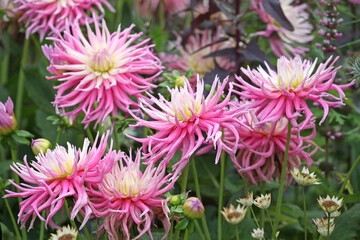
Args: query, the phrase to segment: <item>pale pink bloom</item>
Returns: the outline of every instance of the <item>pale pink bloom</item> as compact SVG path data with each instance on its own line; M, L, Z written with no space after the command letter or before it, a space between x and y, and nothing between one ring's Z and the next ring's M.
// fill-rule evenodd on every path
M88 127L91 122L95 121L95 127L101 121L103 125L107 115L118 115L118 109L128 114L130 106L135 108L139 105L130 97L138 98L142 96L141 94L151 88L157 86L150 83L160 72L161 68L160 62L155 56L152 51L153 45L146 45L151 39L140 41L137 40L143 33L131 34L131 29L135 26L133 25L121 32L120 25L116 33L110 34L106 25L105 21L102 21L102 29L101 31L98 24L95 20L95 32L93 32L87 23L87 38L82 34L79 24L73 24L71 28L68 26L64 33L64 37L50 39L55 41L54 49L47 46L43 47L44 54L49 58L51 64L49 68L49 72L56 75L48 79L58 79L61 84L55 87L58 91L53 103L57 109L61 107L64 116L68 116L72 122L81 111L86 115L82 122Z
M1 0L0 5L0 10L4 11L5 14L4 15L2 19L0 19L0 24L4 24L4 22L8 22L10 19L8 18L13 18L17 15L14 13L15 3L14 5L14 0Z
M222 143L222 128L228 128L231 133L236 137L238 135L233 123L238 121L236 117L244 113L238 108L229 111L227 108L232 90L232 83L229 84L229 91L224 100L220 100L221 96L228 81L226 78L222 84L216 77L212 85L211 90L205 99L204 92L204 82L198 78L196 92L193 91L187 78L183 87L171 89L168 89L171 95L171 101L166 100L160 93L158 99L149 94L150 99L141 98L140 103L141 109L153 120L144 120L134 116L139 121L135 126L144 126L158 131L153 135L143 139L128 136L144 144L143 148L146 153L147 162L155 162L164 157L162 161L167 165L176 152L182 150L181 160L172 166L177 169L177 173L186 166L191 156L204 144L214 144L210 148L217 148L216 163L219 161L220 154L223 149L233 156L235 148L231 149Z
M0 136L3 135L7 135L11 133L15 130L17 126L17 122L13 111L14 107L13 103L10 97L9 96L7 100L4 105L1 101L0 104Z
M165 238L170 229L169 212L164 195L164 193L172 189L176 180L169 182L171 175L166 175L166 167L160 164L157 168L153 164L149 164L142 173L140 169L140 152L139 150L134 161L130 157L123 155L119 162L114 163L111 172L105 175L103 182L90 192L90 196L91 206L96 217L104 217L104 221L100 227L98 234L104 231L108 232L109 240L118 240L118 232L122 239L130 239L130 229L135 224L139 233L134 239L138 239L147 232L152 240L151 226L156 217L161 220L165 231Z
M216 51L227 48L231 48L232 46L230 41L222 41L216 44L212 44L222 38L224 34L221 28L217 28L216 35L212 36L212 31L209 29L195 31L195 35L191 35L187 40L186 45L183 47L181 43L182 39L181 36L177 35L177 41L173 43L175 49L179 51L180 55L174 54L163 53L159 56L163 62L164 66L171 70L178 70L181 74L185 74L191 67L193 74L189 79L192 86L195 87L198 73L201 79L208 73L215 68L215 61L222 68L230 71L234 65L228 57L217 57L215 58L211 57L203 58L206 56Z
M360 0L347 0L350 2L356 4L360 4Z
M252 99L256 100L249 106L254 108L258 107L262 109L258 112L259 124L278 121L283 115L290 119L293 127L298 127L297 120L303 111L305 114L305 119L299 126L299 130L309 123L313 114L306 102L307 99L320 104L324 110L323 118L321 119L320 124L324 121L328 113L330 107L335 107L340 105L344 105L343 100L345 97L343 90L352 85L354 81L348 84L342 85L337 85L333 83L335 79L336 73L340 67L333 68L337 58L331 63L332 56L325 62L316 67L317 59L313 63L308 60L302 61L298 55L294 58L280 57L277 62L277 72L273 70L265 63L267 71L260 66L255 70L241 68L242 72L250 79L253 85L248 83L240 77L236 77L240 84L234 84L245 91L236 92L246 99ZM331 90L336 90L340 96L338 97L327 92Z
M180 13L182 13L189 7L190 7L190 1L192 0L136 0L138 1L134 1L135 8L140 8L140 10L143 16L149 16L149 10L151 14L154 14L158 8L160 3L161 5L162 3L164 13L170 14L170 15L179 13L183 16L184 15Z
M259 119L256 109L250 111L241 117L245 126L238 126L237 129L240 141L236 141L232 133L225 132L225 140L229 145L237 143L238 153L234 163L237 170L240 175L246 178L253 184L262 181L270 182L272 178L280 178L287 138L287 128L288 121L284 116L275 123L268 122L262 125L258 125ZM286 175L287 183L292 179L290 171L294 167L298 167L303 159L310 167L313 161L311 157L317 150L317 146L311 141L316 135L315 124L311 123L303 129L312 129L312 133L307 136L299 136L298 131L293 128L291 137ZM313 145L314 149L310 152L304 151Z
M19 7L15 10L18 12L23 12L23 14L19 21L26 21L26 37L29 38L30 34L33 34L37 32L40 34L40 39L43 39L46 33L50 31L50 35L56 35L57 31L61 32L66 29L66 21L72 23L78 21L82 26L93 21L96 22L104 17L105 11L102 5L105 5L110 11L114 11L113 7L109 4L107 0L15 0ZM89 17L92 15L97 17L95 18ZM102 14L98 16L100 12Z
M308 21L310 15L304 10L309 7L304 3L299 5L292 5L293 0L280 0L281 7L286 17L294 28L293 32L288 30L283 27L265 11L261 0L252 0L251 3L252 7L259 15L262 21L264 21L267 25L266 30L252 34L258 36L263 36L269 38L270 45L275 55L279 57L284 55L290 57L289 53L292 55L303 54L310 49L302 46L295 46L293 45L299 43L301 44L305 44L313 40L313 36L311 34L313 27Z
M25 165L18 163L14 163L11 169L24 180L27 184L21 182L20 186L13 182L10 182L21 191L19 192L13 192L6 190L9 194L4 197L20 197L24 198L20 205L20 211L18 215L22 229L29 218L31 218L30 229L31 229L37 216L40 220L45 221L45 228L48 224L53 228L61 229L53 221L53 217L57 212L63 208L65 198L70 197L74 197L74 205L71 212L71 219L75 218L79 211L83 212L84 218L81 229L88 220L92 212L90 206L86 186L102 182L104 175L110 171L114 161L113 158L114 153L111 149L112 143L109 152L104 158L109 132L107 134L102 136L97 147L98 135L95 141L94 146L89 149L89 140L85 139L84 144L82 149L78 149L74 146L68 143L68 149L58 145L54 150L48 150L44 156L43 152L34 157L37 159L29 164L25 155L24 159ZM42 210L46 210L46 220L41 215Z

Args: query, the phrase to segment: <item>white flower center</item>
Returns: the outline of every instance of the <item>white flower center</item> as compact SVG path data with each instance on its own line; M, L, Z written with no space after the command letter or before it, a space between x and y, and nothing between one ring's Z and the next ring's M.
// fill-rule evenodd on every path
M90 62L89 64L92 69L96 72L105 73L103 72L108 72L113 66L113 62L111 56L108 52L107 49L103 49L94 53L90 58Z
M140 180L139 171L135 169L124 168L123 170L123 174L121 178L122 179L117 180L116 185L117 185L117 189L122 195L135 197L142 189L141 188L141 184Z
M190 54L189 65L190 67L194 73L200 74L201 77L205 76L205 74L211 71L215 66L213 58L203 58L203 56L210 54L210 51L206 49L203 49L203 50L191 55Z
M286 87L286 90L295 89L303 82L304 78L303 64L299 56L297 56L293 59L289 60L285 57L282 57L278 60L277 65L277 71L278 75L277 82L274 84L280 87Z

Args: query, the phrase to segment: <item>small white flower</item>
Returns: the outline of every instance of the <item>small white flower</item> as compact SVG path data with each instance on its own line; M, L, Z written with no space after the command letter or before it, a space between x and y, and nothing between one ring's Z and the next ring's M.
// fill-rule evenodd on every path
M312 220L315 225L317 230L321 236L327 237L328 225L328 219L326 218L321 219L317 218ZM335 226L334 219L330 218L330 225L329 230L329 234L330 236L333 231Z
M249 192L247 196L246 197L237 199L237 203L238 202L246 206L247 207L248 207L252 206L253 202L253 192Z
M253 204L262 209L266 209L270 206L271 200L271 193L267 194L264 195L262 193L261 196L257 196L255 200L254 199Z
M252 233L251 231L251 236L256 239L260 239L259 240L263 239L264 235L264 231L262 227L261 229L259 228L255 229L254 228Z
M343 202L343 198L339 199L335 196L334 195L331 199L329 195L327 195L326 198L319 197L318 202L321 207L324 211L328 213L332 213L336 211L342 206Z
M303 186L307 186L315 184L320 184L319 180L316 176L314 172L310 173L308 168L304 167L301 172L295 167L290 171L295 180L299 185Z
M236 209L235 208L231 203L229 208L223 208L224 211L221 211L222 214L226 220L228 222L234 225L236 225L240 223L244 218L248 209L244 206L241 208L239 203Z
M62 230L58 229L56 234L51 234L51 238L48 240L60 240L64 239L69 240L75 240L77 236L78 232L77 230L69 226L65 226L61 229Z

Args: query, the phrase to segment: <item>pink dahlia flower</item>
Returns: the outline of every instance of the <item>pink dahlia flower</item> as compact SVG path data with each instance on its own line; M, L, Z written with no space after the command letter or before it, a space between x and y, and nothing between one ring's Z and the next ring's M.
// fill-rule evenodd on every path
M56 35L57 32L61 32L65 30L66 21L72 23L78 20L81 25L94 21L96 22L104 17L105 11L102 5L104 5L112 11L114 11L113 7L109 4L107 0L15 0L19 7L15 10L19 12L20 10L23 14L19 21L26 20L26 35L27 39L31 34L38 32L40 34L40 38L43 39L46 33L50 31L52 35ZM96 19L89 17L87 13L91 13L93 16L97 16ZM102 15L98 16L99 11Z
M165 13L170 14L170 15L184 12L189 6L191 0L141 0L137 1L134 1L135 7L138 8L140 7L141 12L143 16L148 16L149 14L149 10L151 11L151 15L155 13L159 6L159 4L163 4L163 11L165 11Z
M281 117L278 121L274 123L268 122L258 126L259 121L258 116L259 112L255 109L250 111L245 115L240 117L246 125L236 127L241 140L237 141L232 134L225 133L225 141L229 144L237 144L238 152L236 159L234 163L237 170L240 175L247 178L250 182L254 184L261 181L271 182L271 178L280 178L287 139L287 129L288 121L285 117ZM312 129L312 133L308 136L300 136L295 128L292 129L292 132L290 144L286 178L287 182L290 182L291 178L290 170L294 167L299 167L301 160L305 160L309 167L313 161L311 157L317 150L317 146L311 141L316 135L315 124L313 123L306 125L304 129ZM312 145L316 147L309 153L304 150Z
M163 53L160 56L163 62L164 66L171 70L178 70L181 74L185 74L188 69L191 68L193 73L192 77L188 79L190 80L191 85L195 87L197 80L197 74L202 78L208 73L215 68L215 61L219 66L224 69L231 70L234 65L229 58L225 57L216 57L214 61L214 57L203 58L213 52L226 48L232 47L230 41L223 41L216 44L211 44L221 39L222 35L221 28L218 28L215 36L212 36L212 31L208 29L200 31L200 30L195 31L195 35L189 37L185 46L183 47L181 43L181 36L177 35L177 40L174 44L174 49L180 52L181 56L176 54L171 55Z
M78 24L72 24L71 31L69 26L64 33L64 37L55 38L51 38L55 43L54 49L47 46L43 47L43 51L50 61L49 72L56 75L48 79L57 79L62 83L54 88L59 90L53 103L57 108L62 108L64 116L68 116L72 122L79 113L83 112L86 115L82 122L88 127L91 122L96 121L95 126L101 121L103 125L107 115L118 115L118 109L128 114L130 105L135 108L139 105L131 99L131 97L140 98L142 93L156 86L150 83L160 72L161 68L160 61L156 58L152 52L153 45L146 45L150 39L133 43L142 35L141 33L135 34L130 33L134 25L121 31L120 26L115 33L110 34L106 25L105 21L102 21L102 32L95 20L95 34L87 23L87 39L82 33ZM71 107L71 112L66 110Z
M0 104L0 136L3 135L7 135L14 131L15 130L17 126L17 122L13 111L14 107L13 103L10 97L8 97L8 100L7 100L4 105L1 101Z
M151 226L156 216L162 222L165 230L165 238L170 228L170 223L168 215L169 211L166 201L163 197L164 193L172 189L175 181L169 182L170 175L166 175L166 168L162 165L156 167L152 164L148 165L143 172L140 169L140 152L139 150L134 161L131 158L124 155L119 162L114 163L111 172L105 175L103 182L90 192L90 196L91 206L96 217L104 217L104 221L100 227L100 233L105 230L109 233L109 240L118 240L118 232L125 239L130 239L130 228L135 224L139 233L134 239L137 239L147 232L152 240L151 230Z
M275 55L279 57L284 55L290 57L289 53L292 55L302 54L309 50L307 47L299 46L295 46L293 45L299 43L301 44L305 44L313 40L313 36L310 35L313 28L311 24L308 22L309 14L304 10L308 7L305 3L298 5L292 5L293 0L280 0L281 7L286 17L294 28L294 30L290 31L284 28L274 19L266 12L264 8L261 0L252 0L251 4L253 9L258 13L260 17L267 25L267 27L265 31L258 32L253 35L262 36L269 38L270 44L273 51Z
M98 137L96 139L93 147L89 149L89 140L85 139L82 151L69 143L68 144L68 150L61 146L57 146L54 150L48 150L45 155L42 152L35 157L37 161L32 161L30 167L25 155L24 159L25 165L16 163L10 168L26 182L33 185L22 183L20 186L13 182L11 183L21 191L19 192L12 192L7 190L8 194L4 197L21 197L25 199L20 203L19 222L21 221L21 227L23 228L28 219L31 218L30 230L33 226L36 216L47 224L54 228L60 229L53 221L53 217L63 206L66 197L74 197L74 205L71 212L71 219L74 219L81 209L84 214L84 219L80 228L82 228L88 220L92 212L89 205L89 201L86 186L102 182L104 175L110 171L114 161L113 158L114 152L111 151L103 158L106 148L106 144L109 134L109 132L100 139L99 147L95 147ZM45 220L41 215L42 210L46 210L47 216Z
M142 143L144 148L147 152L145 155L147 162L155 162L164 157L163 162L167 165L176 152L182 150L182 155L181 160L172 167L177 168L176 175L188 162L190 157L204 144L212 144L217 148L216 163L218 162L222 148L230 154L234 156L234 150L227 147L222 141L222 128L228 128L236 137L238 134L232 123L237 122L236 117L244 113L238 108L229 111L227 108L232 90L232 83L230 83L229 92L224 100L220 100L227 82L226 78L221 85L218 78L215 78L208 96L204 98L204 82L198 79L195 92L191 89L189 81L185 79L184 87L171 89L168 89L171 95L171 100L167 101L163 96L159 94L159 100L150 94L150 99L141 99L140 102L141 109L153 120L144 120L134 116L139 121L135 126L144 126L158 131L155 134L144 139L132 138ZM150 105L154 102L158 107Z
M309 123L313 114L307 104L306 99L316 102L322 106L324 110L323 118L321 119L320 124L324 121L328 113L330 107L335 107L344 104L342 99L346 97L343 90L351 86L354 82L344 85L333 84L337 70L341 67L333 68L337 58L331 63L332 58L331 56L325 63L321 63L316 69L317 58L314 63L307 60L302 61L299 55L290 60L284 56L278 59L277 66L277 72L273 71L266 63L267 71L260 67L256 70L251 70L249 66L247 69L241 68L242 72L249 78L254 85L248 83L240 77L236 77L240 84L234 84L245 91L237 93L247 99L252 99L257 100L249 105L253 108L257 107L261 108L258 115L260 125L269 122L277 122L283 115L290 119L293 127L298 127L297 119L301 112L305 112L305 119L299 126L299 130ZM327 92L330 90L336 90L340 96L338 97Z

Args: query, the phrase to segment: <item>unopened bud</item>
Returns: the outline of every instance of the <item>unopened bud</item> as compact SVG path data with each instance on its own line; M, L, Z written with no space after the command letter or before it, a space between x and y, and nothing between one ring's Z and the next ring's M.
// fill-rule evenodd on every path
M48 149L51 148L51 144L48 140L43 138L40 138L35 140L33 139L31 144L31 148L35 156L36 155L40 154L40 152L43 152L44 155Z
M14 106L12 101L10 97L7 100L4 105L1 101L0 104L0 136L3 136L8 135L13 132L14 132L17 126L17 122L13 111Z
M176 78L175 81L175 85L178 87L183 87L185 82L185 78L182 76L180 76Z
M176 206L180 204L181 203L181 199L179 195L174 195L170 198L169 202L171 205Z
M190 219L196 219L201 218L204 213L204 209L205 210L203 205L198 198L194 197L189 197L185 202L182 208L184 212L184 215Z

